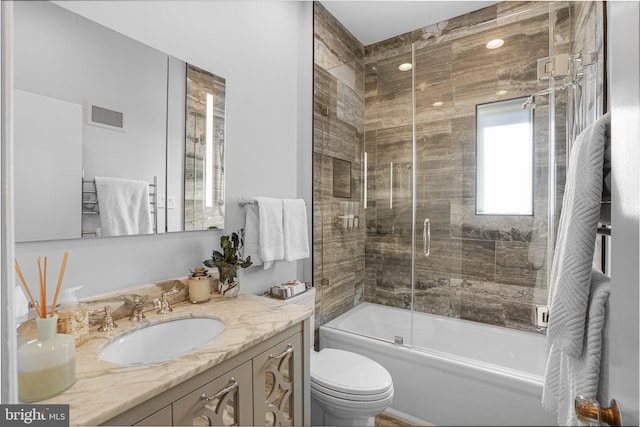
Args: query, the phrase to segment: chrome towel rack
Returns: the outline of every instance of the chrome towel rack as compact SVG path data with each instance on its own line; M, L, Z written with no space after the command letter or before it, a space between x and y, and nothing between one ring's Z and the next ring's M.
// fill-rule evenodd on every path
M248 205L256 205L257 203L256 201L252 199L240 198L238 200L238 204L240 207L244 207ZM305 205L307 205L307 203L305 200Z

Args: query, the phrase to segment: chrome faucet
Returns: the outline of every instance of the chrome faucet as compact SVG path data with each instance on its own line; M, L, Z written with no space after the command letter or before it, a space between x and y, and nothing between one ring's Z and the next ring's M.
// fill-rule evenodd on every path
M132 315L129 318L130 321L143 322L146 317L144 314L144 308L148 307L153 305L156 310L160 310L161 306L161 301L157 298L153 301L144 302L137 297L134 301L135 306L134 306Z
M98 329L98 332L106 332L111 331L117 328L118 326L114 321L112 316L111 309L111 305L107 305L101 309L93 310L89 313L94 314L105 312L102 324Z
M153 301L156 307L158 314L167 314L173 311L170 305L167 297L178 293L179 291L178 289L174 289L168 292L162 293L162 296L161 300L157 299Z

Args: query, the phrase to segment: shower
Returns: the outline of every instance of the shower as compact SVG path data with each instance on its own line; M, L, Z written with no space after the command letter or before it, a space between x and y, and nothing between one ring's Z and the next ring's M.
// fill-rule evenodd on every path
M315 50L314 97L314 277L319 345L361 352L387 367L398 385L392 409L438 425L490 424L515 426L521 419L538 426L551 423L540 406L545 355L545 318L536 314L547 312L547 286L563 195L566 164L574 136L602 104L602 3L594 2L505 2L364 47L317 1L314 8ZM335 226L342 202L360 203L360 228L345 230ZM497 358L489 361L476 352L490 341L474 342L486 328L510 336L504 346L491 343ZM497 378L527 378L527 392L500 394L504 390L526 389L515 383L487 392L487 384L498 384ZM498 405L522 408L512 415L483 412ZM519 359L506 348L526 348L530 359ZM483 380L478 373L457 375L472 366L482 366ZM450 322L459 333L470 333L468 338L440 329ZM511 377L509 362L522 360ZM461 400L475 409L457 411ZM416 382L415 377L429 378L429 387ZM474 420L464 419L462 412L474 413ZM468 400L460 395L470 390L476 390ZM456 366L443 366L444 359Z
M339 56L317 56L315 65L314 170L315 239L314 278L320 298L318 324L322 324L364 301L404 309L462 319L537 333L536 311L547 304L546 288L549 263L554 244L555 228L560 212L567 155L573 136L602 101L602 32L581 26L581 22L601 23L602 5L579 2L546 2L536 3L504 2L455 19L367 46L337 29L341 25L319 2L315 7L316 49L322 52L343 52ZM533 141L528 154L532 181L521 196L530 199L531 211L525 214L483 213L478 204L479 165L489 159L508 170L509 134L516 126L529 131ZM360 229L344 232L334 226L344 195L332 192L336 179L333 158L350 164L350 187L348 200L361 204ZM482 107L495 113L483 128L478 126L477 110ZM507 134L484 145L480 152L479 138ZM500 47L488 49L487 40L503 39ZM528 122L519 122L523 110L531 111ZM403 336L404 345L413 345L410 337ZM339 41L329 34L341 34Z

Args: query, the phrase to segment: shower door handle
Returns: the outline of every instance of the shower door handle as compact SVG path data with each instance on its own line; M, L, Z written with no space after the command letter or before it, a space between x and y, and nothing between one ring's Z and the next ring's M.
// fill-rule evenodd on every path
M430 222L429 218L425 218L423 225L423 237L424 255L429 257L430 253L431 233L431 229Z

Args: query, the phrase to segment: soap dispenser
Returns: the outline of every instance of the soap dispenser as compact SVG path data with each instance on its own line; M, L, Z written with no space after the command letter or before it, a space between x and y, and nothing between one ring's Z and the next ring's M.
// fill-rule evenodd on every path
M60 307L58 311L57 333L71 334L75 340L76 348L87 340L89 332L89 320L88 311L85 305L77 299L76 291L82 288L82 286L61 290L60 299Z

